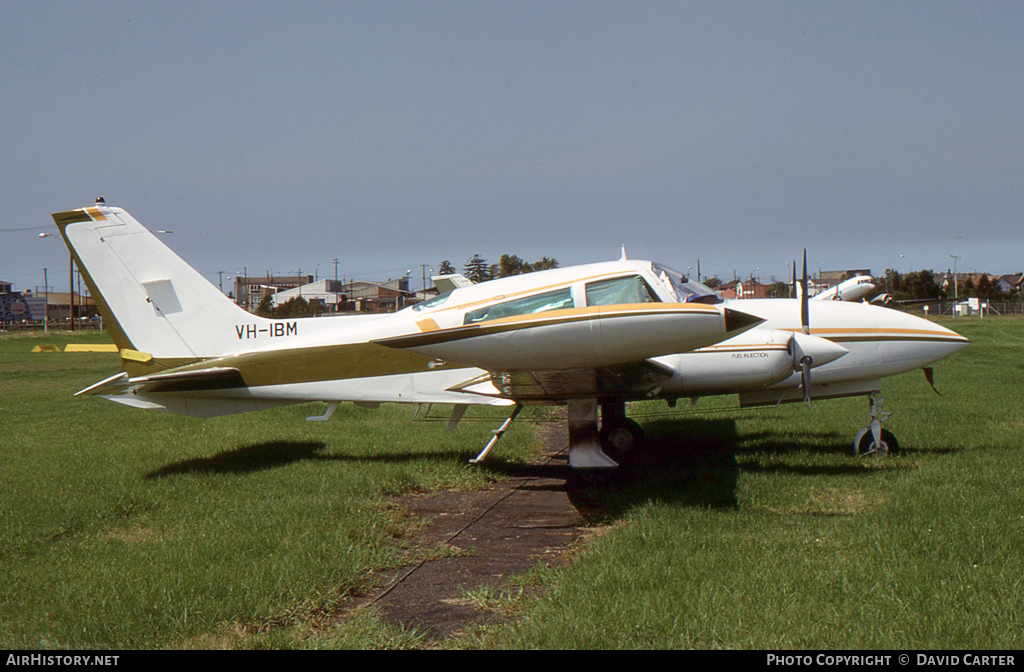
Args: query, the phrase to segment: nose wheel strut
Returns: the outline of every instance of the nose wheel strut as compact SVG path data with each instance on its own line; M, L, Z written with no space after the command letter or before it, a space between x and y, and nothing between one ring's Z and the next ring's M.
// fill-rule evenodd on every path
M853 453L858 456L879 455L886 455L893 456L899 454L899 445L894 434L890 431L881 427L881 423L892 415L891 413L883 411L883 399L880 395L870 394L869 399L868 426L858 431L853 444Z

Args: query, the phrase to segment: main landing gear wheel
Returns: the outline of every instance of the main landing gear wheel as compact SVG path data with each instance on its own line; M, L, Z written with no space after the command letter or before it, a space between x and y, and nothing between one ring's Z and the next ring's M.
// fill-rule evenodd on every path
M612 423L603 425L599 432L599 440L603 451L610 457L621 464L627 461L638 452L644 439L644 432L638 423L628 418L621 418Z
M893 433L885 429L881 429L881 434L880 441L876 443L874 436L870 428L863 428L857 435L854 442L854 454L859 456L876 455L883 455L894 456L899 454L899 445Z

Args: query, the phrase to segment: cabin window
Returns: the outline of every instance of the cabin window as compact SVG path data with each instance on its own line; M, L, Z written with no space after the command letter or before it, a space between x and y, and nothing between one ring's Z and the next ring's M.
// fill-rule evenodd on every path
M574 304L570 289L565 289L524 297L467 312L464 319L464 324L472 324L509 317L572 308Z
M659 302L657 295L651 290L640 276L630 276L592 282L586 284L586 306L595 306L629 304L652 302Z

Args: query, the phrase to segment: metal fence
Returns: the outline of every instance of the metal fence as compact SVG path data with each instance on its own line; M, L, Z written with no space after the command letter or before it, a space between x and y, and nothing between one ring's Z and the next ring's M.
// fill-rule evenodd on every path
M1007 315L1024 315L1024 302L984 302L984 315L998 316ZM932 303L921 306L915 306L909 309L910 311L929 315L941 315L950 316L955 314L954 310L957 303L964 305L964 300L958 302L950 300ZM964 311L958 314L965 317L970 316L978 317L981 313Z
M43 320L24 320L13 322L0 321L0 333L19 334L40 334L51 332L71 333L70 323L66 319L62 321L52 319L45 325ZM98 320L78 318L75 323L74 331L91 332L101 331L103 327L102 321Z

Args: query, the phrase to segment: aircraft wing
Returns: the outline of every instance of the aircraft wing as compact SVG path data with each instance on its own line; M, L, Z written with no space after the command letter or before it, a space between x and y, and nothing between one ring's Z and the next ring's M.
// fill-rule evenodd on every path
M432 319L417 320L418 333L407 333L370 340L375 344L454 362L490 371L557 371L583 369L589 370L643 361L652 357L693 350L727 339L762 323L763 319L734 309L694 303L655 303L651 302L561 309L501 317L442 328Z
M639 363L614 365L607 367L551 371L547 370L527 370L485 373L451 387L448 391L509 398L519 401L559 401L571 398L586 398L605 395L624 396L637 395L639 390L652 390L675 374L672 368L652 360L645 360Z

